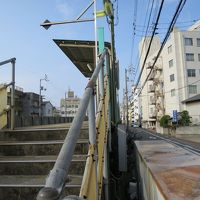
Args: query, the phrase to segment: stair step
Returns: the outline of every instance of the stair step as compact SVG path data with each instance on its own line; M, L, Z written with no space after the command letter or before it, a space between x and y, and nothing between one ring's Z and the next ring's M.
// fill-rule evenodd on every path
M44 187L45 182L46 178L46 176L36 175L14 175L16 176L10 175L0 175L0 187L37 187ZM82 176L76 175L69 175L67 179L66 186L67 187L80 187L82 179Z
M0 156L0 163L8 163L25 162L32 162L30 163L35 162L55 162L56 158L57 160L57 155L48 155L44 156ZM76 161L86 161L87 155L73 155L73 159L71 160Z
M33 175L25 176L7 176L3 175L5 176L0 176L0 200L13 200L17 199L24 200L30 199L28 200L35 200L37 194L42 187L44 187L46 176L31 176ZM79 193L82 180L82 176L73 175L69 175L65 186L65 195L73 194L78 195Z
M5 141L0 141L0 156L24 156L33 155L31 156L40 155L58 155L64 141L62 140L57 140L55 141L9 141L11 142ZM86 139L79 139L77 143L75 149L75 154L87 154L88 148L88 140Z
M37 175L47 175L49 172L53 167L56 160L57 156L15 156L17 157L7 156L8 157L3 156L5 157L0 157L0 175L30 175L28 174ZM82 175L84 171L86 159L86 156L82 155L74 155L69 169L69 173L73 174Z
M7 130L0 131L0 200L35 200L40 189L44 186L46 178L53 166L56 160L68 131L71 124L65 124L61 125L41 126L16 129L11 131ZM76 145L75 150L69 171L69 176L66 182L65 190L64 191L66 195L79 195L82 180L88 151L88 122L84 122L81 131L79 139Z
M29 141L33 140L33 141L52 140L64 140L67 134L69 129L67 128L55 128L53 129L32 129L26 130L28 129L17 130L13 130L0 132L0 140L7 141ZM88 128L82 128L80 134L80 140L81 138L85 139L88 138Z

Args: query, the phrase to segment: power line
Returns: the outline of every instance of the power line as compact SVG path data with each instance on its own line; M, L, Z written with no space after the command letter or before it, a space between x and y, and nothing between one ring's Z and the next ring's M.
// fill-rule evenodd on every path
M133 1L135 2L134 6L134 10L133 25L133 35L131 49L130 65L131 67L132 64L133 54L134 44L135 38L135 34L136 24L135 26L137 19L137 12L138 4L138 0Z
M176 24L180 24L193 23L199 21L200 19L192 19L194 20L186 21L176 22ZM162 22L164 23L158 23L158 25L168 25L171 23L167 22ZM145 26L137 24L135 25L138 27L145 27Z
M146 42L146 38L149 27L150 22L153 9L154 4L154 0L153 0L151 5L150 12L146 28L145 35L145 40ZM141 55L140 55L137 65L135 72L135 75L133 79L133 83L135 80L135 78L137 74L139 68L139 64L141 57ZM144 25L146 23L147 17L148 9L150 6L150 0L148 3L147 12L145 18ZM144 47L144 43L143 43L141 52L143 52ZM138 58L138 55L137 56Z
M167 41L167 40L170 35L171 31L172 31L178 17L184 6L186 2L186 0L180 0L175 12L170 24L170 25L163 41L156 57L154 61L152 66L151 67L150 71L145 80L141 88L140 87L141 91L140 89L139 94L141 93L146 83L147 82L150 75L153 70L156 63L161 53L164 46ZM138 82L139 84L139 81Z
M178 89L173 89L176 91L178 91L185 88L189 87L190 85L194 85L196 83L200 82L200 78L199 80L193 82L185 86L177 88ZM151 96L151 95L146 94L148 95L140 95L138 92L137 97L140 96L140 97ZM164 92L162 92L164 93L162 94L171 93L171 90Z
M185 28L191 26L192 24L188 25L178 26L175 27L179 28ZM167 27L160 27L162 28L157 27L157 30L166 30L169 28ZM135 29L136 32L144 33L144 30L139 29Z
M160 5L159 10L155 24L152 35L150 39L149 45L147 51L145 58L143 62L143 63L139 76L137 80L135 89L133 90L135 91L138 85L142 74L145 66L146 61L150 51L151 46L153 39L153 38L155 34L159 19L160 19L161 12L163 7L164 0L162 0L161 4Z

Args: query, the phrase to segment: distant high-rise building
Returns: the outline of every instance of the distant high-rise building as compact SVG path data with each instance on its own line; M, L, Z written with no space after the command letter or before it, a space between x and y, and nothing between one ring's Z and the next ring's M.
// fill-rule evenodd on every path
M61 115L63 117L74 117L77 112L79 104L81 99L76 96L75 97L74 91L70 90L68 90L67 95L68 96L64 98L66 99L61 99L60 105Z

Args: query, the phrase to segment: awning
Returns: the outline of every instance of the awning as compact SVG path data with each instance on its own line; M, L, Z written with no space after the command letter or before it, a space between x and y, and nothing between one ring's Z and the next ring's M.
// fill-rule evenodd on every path
M79 70L85 77L91 77L92 74L94 70L95 64L95 43L94 41L90 41L72 40L62 40L54 39L54 41L58 46L64 53L72 62ZM110 43L106 42L105 45L107 47L110 49Z

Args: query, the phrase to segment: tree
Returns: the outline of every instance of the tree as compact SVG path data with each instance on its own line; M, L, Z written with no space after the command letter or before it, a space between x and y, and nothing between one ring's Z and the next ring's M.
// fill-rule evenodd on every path
M192 117L189 116L189 112L186 110L185 110L180 113L181 119L179 121L180 124L184 126L189 126L190 122L191 124L190 118Z
M165 115L161 117L163 118L160 119L160 126L164 128L167 128L169 125L170 119L171 119L169 115Z

